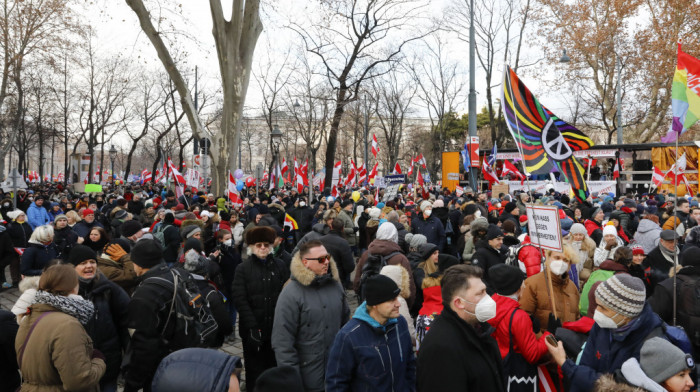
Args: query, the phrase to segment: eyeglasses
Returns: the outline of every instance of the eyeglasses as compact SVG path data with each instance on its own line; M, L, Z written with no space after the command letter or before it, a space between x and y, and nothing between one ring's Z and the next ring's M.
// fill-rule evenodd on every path
M255 246L257 248L266 248L271 246L271 244L269 243L256 243Z
M310 260L314 260L321 264L326 263L324 262L330 261L331 257L332 256L328 254L317 258L310 258L306 257L303 259Z

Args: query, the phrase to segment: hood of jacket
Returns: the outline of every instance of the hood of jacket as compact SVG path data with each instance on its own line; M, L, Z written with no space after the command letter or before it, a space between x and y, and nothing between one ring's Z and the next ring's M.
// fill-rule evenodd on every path
M285 208L280 204L276 203L271 203L269 204L268 205L268 209L272 209L275 208L281 211L281 212L285 212Z
M658 231L660 232L662 230L660 226L656 223L653 221L649 219L642 219L639 224L636 232L645 233L653 231Z
M509 319L514 309L519 308L519 302L514 300L511 298L499 295L500 294L495 294L491 296L496 303L496 316L488 321L489 324L494 327L500 324L502 320L507 318Z
M615 381L613 374L604 374L596 381L594 390L597 392L644 392L646 390L632 386L625 383Z
M617 272L623 272L628 273L629 271L630 270L626 267L612 260L609 259L604 261L600 264L599 268L605 270Z
M377 321L370 316L367 310L367 306L366 301L359 305L354 314L352 318L362 321L368 324L376 331L382 333L386 333L386 328L393 324L397 324L398 320L397 318L389 318L385 325L382 325Z
M201 229L204 229L205 223L204 221L196 219L192 220L193 219L189 219L187 220L183 220L180 226L182 230L182 228L193 225L197 226Z
M387 255L391 253L396 251L400 252L402 251L399 245L395 242L388 240L384 240L376 239L370 243L368 247L369 252L374 255Z
M295 280L304 286L309 286L320 278L324 277L317 277L315 273L303 265L299 251L294 256L291 262L290 269L291 278ZM331 257L329 268L329 271L333 281L340 281L337 267L335 262Z
M20 292L24 292L29 289L33 289L37 290L39 284L40 276L27 276L19 282L18 288Z
M330 228L323 223L324 222L319 222L312 226L312 229L313 231L323 235L328 234Z

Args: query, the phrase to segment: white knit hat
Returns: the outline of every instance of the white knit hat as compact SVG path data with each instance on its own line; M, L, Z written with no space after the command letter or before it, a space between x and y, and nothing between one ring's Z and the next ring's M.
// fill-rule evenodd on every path
M606 225L603 229L603 236L607 235L611 235L618 236L617 230L615 226L611 225Z

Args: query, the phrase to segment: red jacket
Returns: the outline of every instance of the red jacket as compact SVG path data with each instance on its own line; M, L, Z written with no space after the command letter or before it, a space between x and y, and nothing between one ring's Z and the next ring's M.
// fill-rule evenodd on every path
M537 247L533 246L523 246L518 253L518 260L524 265L526 272L527 278L540 272L541 272L542 262L542 256L541 252ZM524 241L523 239L522 244L531 244L530 236L525 236Z
M419 311L419 315L429 315L438 314L442 313L443 308L441 292L441 286L434 286L423 289L423 303L421 308Z
M593 232L597 229L600 229L602 232L603 227L592 219L589 219L584 222L584 225L587 231L588 236L591 236Z
M510 298L494 294L492 297L497 304L496 311L496 316L487 322L496 329L491 336L497 341L500 353L503 359L508 354L510 342L509 337L509 326L511 314L515 311L512 323L512 334L514 341L514 350L522 355L530 364L537 364L548 351L545 342L545 338L550 332L546 332L538 339L533 331L532 321L529 316L524 310L520 310L518 302Z

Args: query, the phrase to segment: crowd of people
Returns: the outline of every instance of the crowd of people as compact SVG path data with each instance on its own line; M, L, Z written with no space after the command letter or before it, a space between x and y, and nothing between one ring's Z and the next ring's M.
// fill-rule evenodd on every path
M232 206L226 198L186 189L180 196L159 186L134 184L103 194L78 194L47 183L12 195L0 193L0 283L3 289L18 288L21 294L11 312L0 310L0 391L116 391L121 384L125 391L237 391L242 377L247 391L673 391L692 391L697 380L693 355L700 351L700 213L697 199L666 194L593 194L584 202L556 192L500 194L466 188L459 196L446 188L419 194L403 189L390 198L370 187L344 189L334 198L328 190L299 193L290 188L244 194L243 206ZM550 205L558 208L563 245L561 251L541 249L525 212L528 205ZM241 339L242 359L216 349ZM356 297L359 305L353 310L349 304Z

